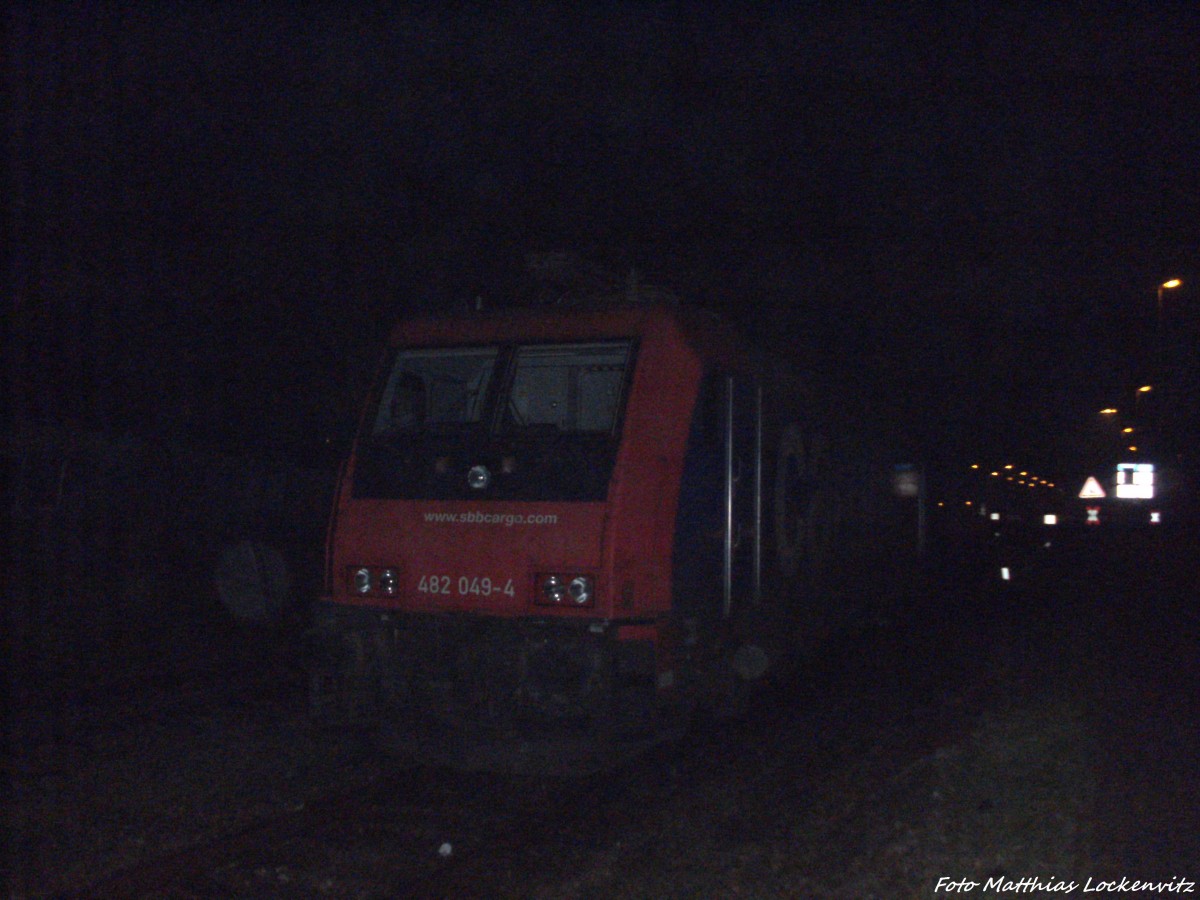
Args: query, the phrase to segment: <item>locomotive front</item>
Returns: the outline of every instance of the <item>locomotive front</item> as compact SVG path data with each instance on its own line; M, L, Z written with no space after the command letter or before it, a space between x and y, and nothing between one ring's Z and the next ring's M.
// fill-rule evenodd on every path
M670 719L676 685L672 660L671 573L675 511L691 412L702 366L669 310L639 308L580 314L526 312L411 321L400 325L340 484L329 533L326 595L316 605L310 652L312 713L325 722L405 721L408 734L425 727L527 735L547 728L612 732L655 731Z

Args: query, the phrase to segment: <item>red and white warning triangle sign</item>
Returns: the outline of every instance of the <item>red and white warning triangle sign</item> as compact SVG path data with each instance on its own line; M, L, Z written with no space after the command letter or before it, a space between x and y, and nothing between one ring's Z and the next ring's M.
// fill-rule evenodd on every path
M1104 490L1094 476L1089 476L1086 480L1078 495L1080 499L1097 499L1104 498L1106 495Z

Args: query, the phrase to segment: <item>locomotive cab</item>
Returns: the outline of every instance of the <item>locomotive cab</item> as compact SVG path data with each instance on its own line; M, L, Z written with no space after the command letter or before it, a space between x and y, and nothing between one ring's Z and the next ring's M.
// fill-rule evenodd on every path
M803 430L799 383L780 369L769 370L715 319L667 306L632 306L587 312L533 310L407 321L398 325L338 489L329 532L326 592L316 605L310 652L312 714L323 722L402 722L401 741L430 728L457 735L482 732L521 737L566 730L594 735L656 737L676 732L698 706L724 711L750 683L826 626L802 598L806 567L820 550L819 489L813 466L820 447Z

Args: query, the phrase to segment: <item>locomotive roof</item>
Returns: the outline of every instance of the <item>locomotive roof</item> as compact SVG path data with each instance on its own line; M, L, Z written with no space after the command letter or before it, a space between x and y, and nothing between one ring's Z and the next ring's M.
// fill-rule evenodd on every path
M768 352L751 344L739 330L708 310L671 303L616 303L599 307L516 307L492 310L431 314L402 320L393 328L391 344L444 345L491 341L546 341L567 339L580 340L610 336L639 336L656 332L675 332L701 356L733 371L753 371L772 378L794 377L795 366L786 353Z

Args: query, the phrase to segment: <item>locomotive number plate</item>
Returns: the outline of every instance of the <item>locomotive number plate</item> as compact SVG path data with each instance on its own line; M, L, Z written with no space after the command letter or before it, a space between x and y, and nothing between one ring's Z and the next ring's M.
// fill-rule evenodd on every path
M474 577L462 576L455 578L449 575L423 575L416 586L419 593L427 594L489 597L494 595L515 596L515 590L511 579L493 579L489 577Z

